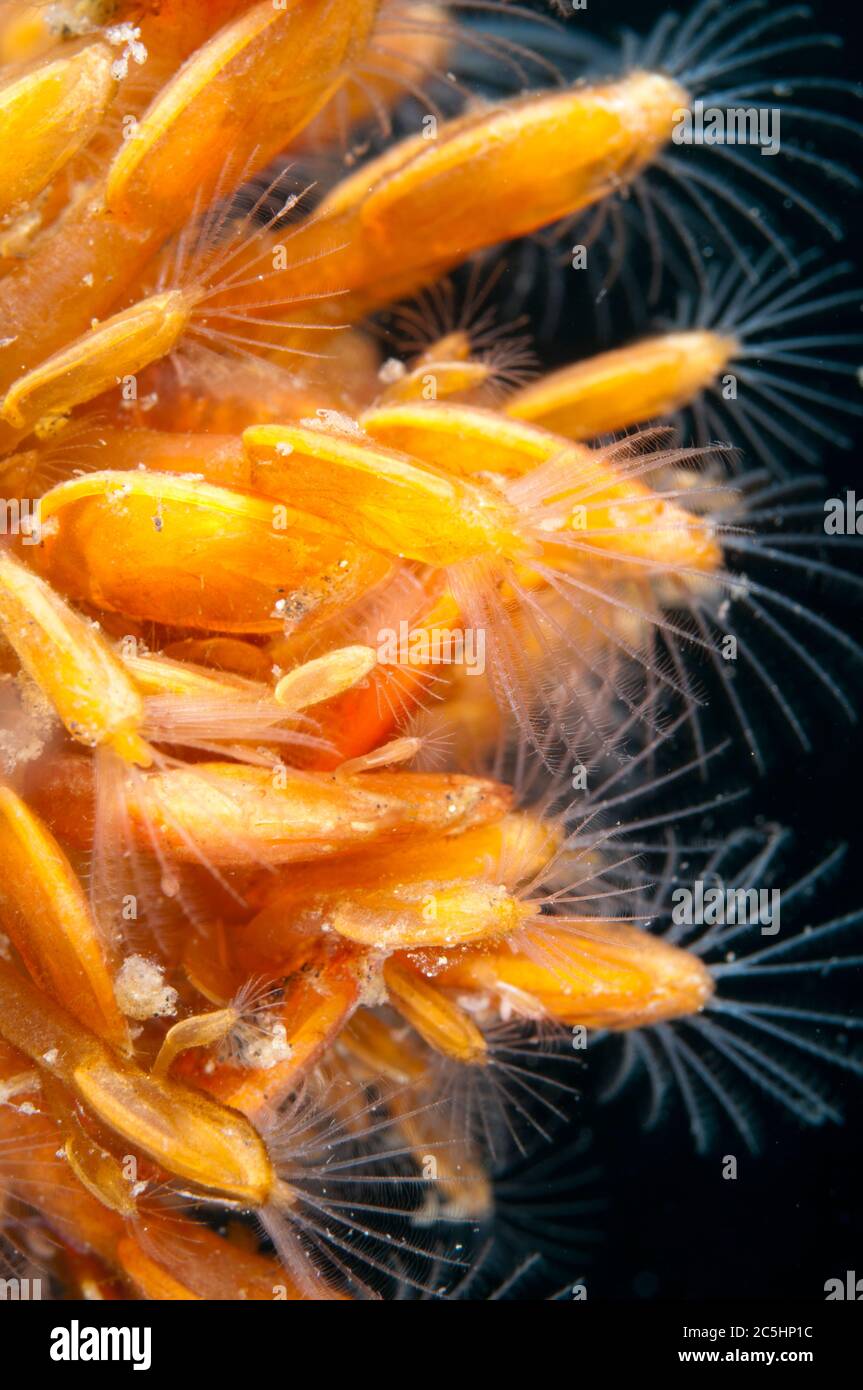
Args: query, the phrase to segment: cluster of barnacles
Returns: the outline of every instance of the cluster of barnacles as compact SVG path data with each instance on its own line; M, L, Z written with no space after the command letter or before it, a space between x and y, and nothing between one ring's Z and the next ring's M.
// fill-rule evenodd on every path
M691 183L697 213L720 242L742 199L703 162L669 155L676 115L704 91L740 99L727 75L794 50L779 14L738 26L711 0L617 66L586 47L577 81L554 74L546 17L518 18L516 42L506 3L474 23L446 0L118 0L0 4L0 446L7 533L0 555L0 1218L3 1241L73 1297L251 1299L471 1294L470 1272L497 1242L499 1174L578 1120L572 1062L617 1048L613 1089L643 1071L655 1122L676 1087L700 1149L721 1120L755 1146L754 1096L812 1123L839 1116L822 1072L861 1070L852 1015L771 992L851 968L855 915L796 932L788 919L747 919L787 841L774 826L694 837L679 828L720 812L711 715L715 705L756 764L765 764L763 700L806 745L807 719L775 673L784 658L841 714L854 705L830 658L859 659L853 640L800 592L834 576L853 597L860 579L827 563L810 481L787 456L853 404L804 382L814 360L841 375L851 337L810 332L811 315L859 300L811 250L791 264L783 235L706 275L694 233L676 226L694 281L677 326L540 375L521 319L494 316L507 257L488 275L489 252L560 226L592 229L577 249L593 260L637 204L654 254L678 214L650 180ZM737 452L722 440L729 375L740 386ZM785 894L805 901L835 863L833 855ZM767 187L830 221L771 168ZM680 915L678 894L697 881L697 913ZM850 118L820 111L821 122L854 137ZM698 666L716 686L709 709ZM705 913L704 882L722 886Z

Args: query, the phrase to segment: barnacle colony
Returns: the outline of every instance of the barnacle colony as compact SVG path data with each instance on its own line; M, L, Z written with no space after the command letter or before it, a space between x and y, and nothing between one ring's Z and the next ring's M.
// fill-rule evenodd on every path
M1 5L0 440L8 532L0 558L2 941L0 964L0 1208L5 1242L32 1258L48 1233L52 1276L72 1296L337 1299L458 1287L474 1240L495 1239L495 1173L579 1114L570 1067L585 1035L620 1053L616 1088L644 1066L656 1120L671 1079L685 1101L698 1147L710 1146L712 1110L755 1145L750 1109L726 1074L809 1123L838 1114L803 1062L860 1073L852 1016L822 1003L775 1002L767 986L851 969L854 916L762 942L757 921L677 919L681 826L723 805L701 668L715 668L736 735L763 766L762 696L808 747L807 721L746 624L752 620L834 706L853 716L853 697L832 670L862 653L799 586L833 578L854 595L860 580L828 563L790 482L747 473L725 443L688 447L662 419L687 409L711 433L707 394L728 370L769 352L793 370L857 340L796 331L833 273L780 267L783 239L701 287L701 311L689 324L527 381L524 341L494 328L485 290L473 324L442 277L479 252L611 205L628 189L657 237L646 179L667 172L674 114L731 68L794 50L769 16L732 33L726 12L709 0L673 31L665 23L618 76L585 66L580 80L521 90L531 59L548 75L538 19L538 53L430 3L81 3ZM783 837L761 829L690 845L704 878L723 872L742 914L777 860ZM794 393L756 366L742 435ZM511 94L483 99L459 73L464 51L491 64ZM298 176L303 161L326 168L377 140L380 152L317 189ZM415 340L407 358L380 350L381 311L402 301L395 317ZM739 212L739 195L699 168L695 213L715 225L709 190ZM410 125L441 86L448 109ZM779 471L780 424L762 457Z

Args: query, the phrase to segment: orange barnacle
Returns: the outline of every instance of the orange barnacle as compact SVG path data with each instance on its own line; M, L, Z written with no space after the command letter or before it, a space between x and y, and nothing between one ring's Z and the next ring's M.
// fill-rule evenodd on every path
M353 687L368 676L378 662L373 649L361 644L356 644L334 650L300 665L279 679L274 692L275 701L287 710L300 710L337 697Z
M70 1090L97 1119L176 1176L204 1189L248 1204L265 1203L275 1180L263 1141L242 1116L173 1081L151 1077L115 1053L68 1014L20 976L12 966L0 960L0 1033Z
M151 1075L167 1077L176 1058L186 1051L197 1048L208 1048L217 1043L223 1042L237 1024L238 1016L236 1009L228 1007L188 1017L173 1025L167 1032L151 1069Z
M412 455L447 471L464 476L489 473L507 477L519 477L558 455L568 445L559 435L480 407L450 402L434 404L416 401L407 403L389 402L372 406L361 416L360 425L379 443ZM569 445L572 456L577 461L589 456L588 449L577 449Z
M600 449L592 450L543 429L517 420L511 423L490 410L446 403L439 406L416 404L374 408L364 415L362 425L373 437L398 449L410 447L415 457L459 477L481 471L549 481L536 492L536 499L551 505L560 497L561 507L559 520L546 519L543 528L551 544L555 534L578 533L579 543L588 547L595 535L597 552L621 563L622 572L628 558L665 559L685 571L689 567L711 573L721 568L723 552L708 523L666 497L635 470L620 467ZM540 471L542 464L550 465L545 475Z
M393 402L427 398L429 382L433 380L436 398L442 400L454 397L468 396L479 390L489 379L491 369L481 362L452 360L433 360L412 370L389 386L382 394L382 401Z
M302 863L339 856L372 845L410 844L412 837L459 836L467 830L496 823L511 807L512 789L489 779L461 775L379 771L341 778L329 774L298 771L283 765L264 767L208 762L166 768L125 781L122 792L123 806L114 808L114 814L130 817L131 827L145 853L157 847L181 863L197 861L199 849L211 865L249 867ZM28 793L58 835L77 847L88 847L94 776L91 760L62 756L35 774Z
M13 381L0 406L0 418L16 431L45 434L63 422L73 408L89 403L121 383L126 391L143 370L169 357L180 346L215 346L236 358L254 361L254 353L267 353L274 357L293 352L287 332L295 326L278 315L292 305L295 295L280 293L280 259L258 246L264 231L248 231L247 220L239 216L226 231L224 214L213 209L198 231L198 239L185 264L181 243L177 251L181 264L176 266L173 254L158 273L157 288L88 330ZM251 379L265 394L269 386L279 404L277 413L299 413L307 397L269 363ZM234 290L241 292L250 285L256 299L238 301ZM209 237L219 240L214 250L207 247ZM272 381L263 379L269 367Z
M509 326L497 323L494 311L484 303L494 288L496 278L493 272L482 286L477 285L474 271L460 307L451 279L423 291L413 302L394 308L392 336L400 353L410 354L407 364L398 357L389 358L378 370L378 379L383 387L377 397L377 404L395 404L403 401L463 399L492 405L506 391L511 391L535 374L536 361L529 337L519 331L525 322L520 319Z
M401 168L392 168L362 203L362 225L372 240L393 245L423 227L421 252L426 264L446 264L485 244L492 229L496 239L518 236L599 200L620 179L634 176L670 138L670 114L685 99L677 84L657 75L634 74L618 83L520 97L498 108L471 113L445 126L437 141L418 146Z
M0 352L0 390L6 391L17 378L65 346L89 327L93 320L109 313L122 292L123 284L133 280L164 240L164 231L151 227L128 227L114 219L107 219L93 191L84 187L62 218L39 239L31 255L0 281L0 306L7 342ZM0 443L7 448L21 433L11 425L0 425Z
M333 310L341 321L352 320L414 292L475 251L497 241L518 237L595 204L643 170L671 139L674 112L686 104L686 95L675 81L657 74L634 73L616 82L520 97L496 107L478 109L444 124L433 141L413 135L341 182L324 201L305 235L301 228L297 243L311 253L338 246L339 253L319 263L314 289L349 290ZM389 276L380 276L381 265L394 267Z
M112 72L114 56L107 44L93 43L62 54L0 84L0 219L42 190L68 161L85 146L99 126L117 85Z
M41 500L42 544L32 555L42 572L69 596L127 615L200 630L240 633L273 632L324 617L382 580L390 565L383 556L358 547L325 522L277 506L262 497L165 474L139 472L92 474L56 487Z
M323 322L319 329L327 338L297 354L290 323L276 320L282 305L292 320L304 295L294 286L282 298L279 259L289 248L267 245L266 227L256 229L252 214L242 214L233 225L232 246L226 245L224 229L216 235L215 256L206 251L195 274L195 254L184 256L185 268L175 274L165 257L159 283L188 288L191 312L185 337L180 340L178 353L151 363L138 378L136 399L128 399L129 389L100 396L97 406L99 418L120 428L189 434L237 435L250 424L313 417L319 409L358 410L379 392L380 355L375 344L358 331ZM272 292L267 305L237 300L228 281L243 266L248 281L256 270L268 277ZM200 225L200 241L209 241L208 222L219 224L220 211L211 209ZM211 481L234 483L239 475L206 474ZM249 287L260 302L260 280ZM177 446L165 439L167 460ZM154 456L153 468L174 467L170 461L160 466ZM290 181L289 169L276 182Z
M445 947L515 929L520 921L519 907L502 887L464 881L454 884L433 882L415 885L398 884L389 889L356 890L350 899L323 909L333 930L360 944L382 950L408 949L429 946Z
M399 371L399 363L394 359L395 370L384 371L384 387L379 402L389 404L427 399L430 385L433 385L436 400L444 400L473 393L488 381L492 369L485 361L473 359L470 335L466 330L454 330L433 342L420 354L408 370Z
M355 757L347 760L338 766L336 774L340 779L383 768L394 768L413 761L422 750L422 740L417 736L403 735Z
M274 1116L265 1108L254 1124L239 1111L181 1083L147 1074L114 1054L6 964L0 960L0 1032L14 1047L19 1040L42 1071L71 1090L85 1112L112 1134L155 1162L173 1181L222 1206L256 1209L293 1279L315 1297L327 1296L328 1288L319 1265L304 1273L302 1236L311 1233L319 1253L331 1241L343 1249L346 1237L376 1235L384 1247L387 1232L371 1232L364 1218L361 1232L342 1210L344 1203L326 1196L333 1184L386 1181L385 1173L375 1178L373 1163L398 1161L405 1150L388 1151L375 1145L368 1177L357 1171L341 1176L341 1164L333 1164L333 1148L346 1139L360 1143L369 1124L365 1109L348 1099L346 1120L338 1127L333 1110L320 1113L304 1093L292 1095L285 1115ZM361 1254L371 1267L386 1268L373 1255ZM348 1195L351 1189L339 1185L336 1192Z
M182 1019L167 1031L154 1064L152 1074L167 1075L171 1069L253 1118L253 1111L277 1102L305 1075L357 1004L362 973L357 952L344 944L316 938L298 943L284 971L267 968L266 976L240 974L241 958L232 939L230 976L246 981L225 1001L227 978L214 984L211 971L204 987L221 991L207 995L217 1007ZM194 952L188 952L183 964L190 978L201 978ZM291 976L281 987L276 980L283 972ZM236 1099L242 1093L248 1103Z
M272 490L305 505L369 545L399 557L443 566L507 546L514 551L529 549L519 538L517 519L504 500L466 480L461 480L366 440L302 426L253 426L242 437L252 464L251 485Z
M287 8L275 8L270 0L263 0L225 26L205 44L168 84L139 123L133 140L127 141L108 171L105 198L108 211L130 221L155 217L174 220L176 205L188 206L190 167L195 170L195 191L205 197L217 187L224 161L224 149L254 152L255 166L262 167L308 123L342 82L366 44L378 7L375 0L340 8L324 0L301 0ZM299 52L303 53L303 67L288 84L283 79L284 66Z
M487 1047L482 1032L464 1010L408 963L392 956L384 964L384 978L390 1000L402 1015L431 1047L464 1065L482 1065L487 1058Z
M629 924L604 921L598 925L587 919L557 922L550 917L545 925L525 927L518 950L506 944L455 953L436 976L437 986L463 991L505 991L508 987L535 1001L544 1015L564 1025L622 1030L697 1013L705 1006L715 988L710 972L697 957Z
M265 909L237 934L240 948L258 953L243 959L249 969L261 969L271 953L284 951L283 940L292 949L297 938L288 924L289 915L304 899L310 902L321 895L347 900L353 891L390 887L395 883L434 883L487 880L515 889L521 880L534 878L555 857L562 845L561 827L530 812L508 811L453 835L422 835L400 844L397 863L385 847L375 847L316 866L311 863L296 873L288 869L277 880L268 875L249 891L249 900Z
M123 378L132 376L152 361L169 353L176 345L188 325L192 304L182 289L154 295L110 318L86 335L38 365L14 382L0 405L0 417L15 430L28 431L42 421L65 415L74 406L91 400Z
M87 903L67 858L48 830L10 788L0 787L0 847L7 870L0 885L0 920L35 980L67 1006L83 1024L123 1051L130 1050L128 1027L116 1004L112 980Z
M600 200L620 181L634 177L670 139L673 112L685 104L685 94L675 81L656 74L636 72L616 82L518 98L502 107L465 116L444 129L438 140L419 149L403 168L391 172L362 204L362 225L374 239L385 235L394 242L423 227L422 253L428 262L452 260L455 254L453 222L456 218L462 243L458 255L483 245L491 229L496 239L519 236Z
M497 818L509 807L510 789L488 780L463 776L379 772L339 779L326 774L300 773L285 767L266 769L226 763L206 763L187 768L171 768L138 778L126 791L128 810L143 849L156 842L181 863L195 859L192 846L199 846L211 864L222 866L303 862L345 853L369 843L399 842L412 834L455 833Z
M395 863L378 852L333 864L327 874L310 867L300 878L282 880L268 895L267 905L238 935L238 947L247 965L281 964L284 951L293 949L297 932L330 930L362 947L385 951L438 946L444 947L510 933L534 910L522 907L505 883L494 876L499 865L501 879L506 873L507 849L517 848L520 859L538 868L552 852L548 836L537 837L519 816L509 816L488 825L465 830L450 842L437 838L408 842Z
M97 629L70 608L43 580L27 569L6 552L0 555L0 630L15 651L23 667L51 701L73 738L91 747L107 746L127 760L146 766L151 756L138 731L143 717L143 701L132 680Z
M321 749L322 741L304 729L302 718L275 700L269 685L138 652L135 638L115 650L94 624L80 616L44 582L8 555L0 555L0 627L30 674L78 742L118 756L121 776L133 776L132 767L149 765L156 757L151 743L171 743L269 763L275 761L275 747L283 744ZM109 802L120 796L117 780L118 766L103 758L98 763L97 784L106 791ZM113 830L125 826L119 801L110 810ZM95 831L100 850L107 849L99 826ZM108 813L101 797L99 814ZM273 745L269 753L261 745Z
M276 963L280 944L289 941L292 929L333 931L358 945L380 951L454 945L510 931L521 922L518 907L502 887L475 880L449 880L403 881L392 874L389 882L376 887L353 887L337 891L285 890L250 925L242 935L242 951L251 960L254 941L255 956Z
M226 205L217 199L161 257L152 278L136 292L142 296L101 322L94 320L84 333L14 379L0 405L0 418L16 430L44 434L72 411L122 384L122 398L108 405L119 420L128 408L127 391L137 399L137 376L183 348L183 369L190 360L192 377L213 377L203 395L221 394L228 364L221 356L240 360L242 370L230 387L245 425L259 414L291 417L319 404L308 383L279 371L273 363L285 354L320 359L323 354L296 346L291 337L298 324L283 315L311 297L292 288L289 274L295 267L286 245L269 246L268 233L300 200L302 193L283 191L288 172L281 173L265 187L250 210L242 211L242 194ZM330 392L338 397L351 384L368 383L375 356L348 333L341 334L331 371ZM152 396L175 395L175 378L152 370L147 379ZM281 204L261 225L260 208L279 199ZM332 335L335 325L326 321L311 330ZM279 233L286 243L294 234L283 229ZM211 348L220 354L214 372Z
M155 1299L196 1298L247 1299L297 1298L302 1296L283 1268L275 1260L246 1249L173 1210L162 1214L156 1206L138 1204L125 1219L77 1177L72 1164L58 1160L58 1131L56 1119L32 1106L26 1117L25 1142L3 1147L2 1178L4 1194L20 1195L68 1251L82 1260L95 1258L128 1280L136 1294ZM0 1107L0 1140L21 1139L20 1113L8 1106ZM38 1090L28 1092L38 1099Z
M207 203L225 181L224 149L230 149L229 186L261 169L308 122L349 74L352 62L361 53L377 8L375 3L342 8L325 0L302 0L287 11L274 9L271 0L263 0L239 15L205 43L158 96L118 152L104 182L83 190L58 226L51 228L27 261L0 282L0 313L8 339L0 366L0 391L84 332L94 319L109 313L166 239ZM276 76L300 47L305 55L302 81L286 84ZM0 430L3 439L13 439L12 427Z
M525 740L539 749L538 729L553 724L566 744L572 743L558 716L560 700L543 680L543 660L560 658L566 672L583 668L616 684L607 657L618 646L647 666L653 633L663 622L663 607L715 592L714 580L723 575L723 552L713 521L679 504L680 490L649 487L642 476L688 463L688 450L648 448L639 439L605 450L589 450L538 430L548 460L513 478L467 475L424 459L422 437L410 456L350 431L285 425L252 427L243 434L255 486L274 489L288 503L316 511L360 543L442 570L467 631L481 635L491 687L499 707L512 716ZM441 407L399 406L386 409L410 420L412 429L442 409L455 436L465 407ZM486 452L493 461L496 416L474 410L487 423ZM510 449L519 433L534 428L512 424ZM440 453L440 437L433 427L434 447Z
M648 338L569 365L515 392L506 403L505 413L512 418L535 423L572 439L585 440L670 414L691 403L705 388L714 383L736 354L737 341L703 329Z

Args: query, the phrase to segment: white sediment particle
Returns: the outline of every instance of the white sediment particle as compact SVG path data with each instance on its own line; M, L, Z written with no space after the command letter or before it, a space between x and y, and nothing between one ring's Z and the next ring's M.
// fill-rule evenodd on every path
M91 32L96 27L92 19L86 12L86 7L73 3L54 3L49 6L46 18L47 25L52 32L64 36L79 36Z
M155 1017L168 1017L176 1014L177 991L164 983L164 971L162 966L139 955L131 955L125 959L118 973L115 983L115 996L121 1012L129 1018L144 1020Z
M112 64L112 76L119 82L128 76L130 60L143 67L148 57L148 52L140 37L140 29L128 22L108 27L105 31L105 38L111 46L122 49L120 56Z
M406 374L407 369L405 363L394 357L390 357L383 363L378 372L378 378L381 383L385 385L391 385L403 379Z
M5 727L0 730L0 770L7 775L14 771L20 764L35 761L41 756L48 740L56 729L58 723L53 706L30 678L23 673L15 677L10 676L0 677L0 699L3 703L3 716Z
M359 1005L369 1008L382 1007L388 1003L389 998L383 975L384 956L375 957L370 954L356 964L355 971L359 987Z
M316 413L316 417L301 419L300 424L305 428L320 430L332 430L358 438L365 438L364 433L357 422L351 417L343 412L324 408L319 408Z
M39 1076L36 1070L17 1074L0 1081L0 1105L5 1105L14 1097L20 1093L35 1090L39 1085ZM32 1106L30 1110L24 1113L35 1113ZM23 1110L23 1106L17 1108Z
M266 1026L241 1027L237 1030L240 1059L243 1065L251 1069L269 1069L291 1058L293 1050L287 1040L287 1031L285 1025L277 1022Z

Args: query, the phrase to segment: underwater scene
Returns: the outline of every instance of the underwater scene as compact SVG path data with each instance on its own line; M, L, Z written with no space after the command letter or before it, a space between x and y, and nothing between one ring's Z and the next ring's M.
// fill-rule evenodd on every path
M0 1302L49 1306L52 1362L122 1360L150 1370L163 1323L155 1304L328 1301L569 1301L573 1336L638 1328L677 1309L657 1368L689 1359L819 1363L816 1311L862 1298L863 844L857 777L862 775L863 275L859 245L862 115L856 16L838 0L772 6L759 0L535 0L76 0L0 8ZM277 1338L289 1313L269 1312L255 1335Z

